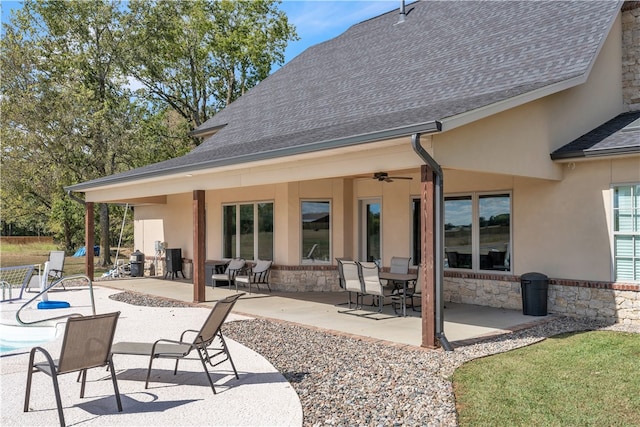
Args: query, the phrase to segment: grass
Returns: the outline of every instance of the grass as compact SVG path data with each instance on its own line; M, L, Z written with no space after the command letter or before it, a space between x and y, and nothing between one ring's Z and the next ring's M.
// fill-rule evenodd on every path
M640 426L640 338L637 334L602 331L585 332L559 335L531 346L469 362L454 372L453 381L460 426Z
M4 267L26 265L43 265L48 260L49 252L53 250L60 250L55 244L38 243L18 244L3 243L0 247L0 267ZM65 258L64 269L64 275L85 274L85 257L73 257L68 254ZM96 265L94 273L94 277L99 277L107 270ZM100 260L98 256L93 259L96 263Z

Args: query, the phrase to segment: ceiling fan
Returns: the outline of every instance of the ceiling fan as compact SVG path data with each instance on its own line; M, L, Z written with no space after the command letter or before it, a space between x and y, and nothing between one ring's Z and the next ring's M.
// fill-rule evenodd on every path
M372 179L376 179L381 182L383 181L386 182L393 182L393 180L398 179L410 180L413 178L409 177L392 176L388 176L388 173L384 172L377 172L373 175Z

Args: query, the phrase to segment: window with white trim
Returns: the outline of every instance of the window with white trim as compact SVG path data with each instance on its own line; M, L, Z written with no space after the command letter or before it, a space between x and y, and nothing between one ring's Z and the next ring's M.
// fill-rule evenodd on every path
M444 239L445 249L445 268L487 271L511 271L511 195L507 193L474 193L465 195L449 196L445 197Z
M223 206L223 258L243 258L247 260L273 260L273 202L257 202L253 203L230 204Z
M620 282L640 282L640 184L634 185L622 185L614 187L613 196L613 240L614 262L614 280Z

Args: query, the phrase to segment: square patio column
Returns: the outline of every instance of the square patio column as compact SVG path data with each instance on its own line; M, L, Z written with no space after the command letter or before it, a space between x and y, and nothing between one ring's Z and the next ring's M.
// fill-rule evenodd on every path
M194 302L205 302L205 255L206 251L205 244L205 194L204 190L194 190L193 193L193 280L193 298Z
M437 348L436 333L436 289L435 282L436 278L435 263L435 240L434 236L435 224L435 175L434 170L427 165L421 165L421 172L421 257L422 261L420 266L423 280L421 292L423 297L421 298L422 318L422 347Z

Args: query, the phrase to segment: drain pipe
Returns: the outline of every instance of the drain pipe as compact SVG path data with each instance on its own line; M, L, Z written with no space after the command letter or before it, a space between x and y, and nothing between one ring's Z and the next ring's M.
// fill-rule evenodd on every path
M72 194L72 192L71 190L67 190L66 192L68 196L69 197L73 200L84 206L86 204L85 201Z
M444 204L443 181L443 172L440 166L420 144L420 133L412 134L412 146L417 155L435 172L435 231L435 243L434 266L436 274L435 280L436 296L435 324L436 330L436 337L445 351L453 351L453 348L447 339L444 333L444 303L443 292L444 270Z

